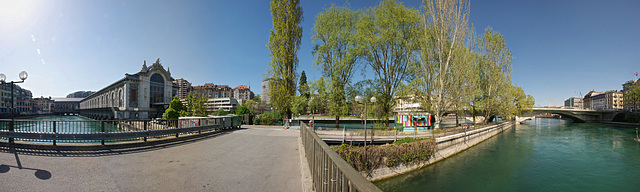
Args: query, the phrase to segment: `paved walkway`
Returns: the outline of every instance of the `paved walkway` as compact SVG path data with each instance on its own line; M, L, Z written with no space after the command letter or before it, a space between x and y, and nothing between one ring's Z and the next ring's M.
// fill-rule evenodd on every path
M162 142L151 145L100 150L89 150L29 149L0 146L0 191L297 191L302 191L301 164L298 141L299 130L285 130L278 127L252 127L205 134L204 136L181 139L170 142Z

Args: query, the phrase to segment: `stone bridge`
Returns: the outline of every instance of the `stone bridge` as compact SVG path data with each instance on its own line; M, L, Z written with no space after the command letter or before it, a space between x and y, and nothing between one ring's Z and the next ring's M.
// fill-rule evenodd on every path
M579 109L573 109L551 108L532 108L528 110L523 112L522 113L521 117L529 117L534 116L540 114L547 114L545 113L554 114L558 114L564 117L571 119L575 122L582 123L587 123L608 122L612 121L616 115L622 115L621 111L605 111L601 110Z

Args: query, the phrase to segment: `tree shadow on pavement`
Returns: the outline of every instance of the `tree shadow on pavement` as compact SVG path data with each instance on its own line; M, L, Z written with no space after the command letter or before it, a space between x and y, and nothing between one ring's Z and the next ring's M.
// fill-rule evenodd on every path
M179 137L174 137L166 138L145 142L123 143L103 145L68 145L60 146L37 144L15 143L11 144L6 142L0 142L0 153L11 153L25 155L64 157L94 157L127 154L144 152L184 145L232 133L232 132L240 130L245 130L248 128L238 128L236 129L232 129L207 132L200 134L186 135ZM0 172L6 168L0 166ZM47 174L41 173L42 177Z

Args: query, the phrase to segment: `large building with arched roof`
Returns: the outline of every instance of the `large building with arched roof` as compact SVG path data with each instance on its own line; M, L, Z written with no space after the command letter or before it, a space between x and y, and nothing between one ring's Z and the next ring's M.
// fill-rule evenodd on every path
M178 91L178 85L174 83L169 70L165 70L158 59L155 63L148 67L145 61L140 71L134 74L125 74L125 77L98 91L81 100L79 113L84 116L96 119L147 119L160 117Z

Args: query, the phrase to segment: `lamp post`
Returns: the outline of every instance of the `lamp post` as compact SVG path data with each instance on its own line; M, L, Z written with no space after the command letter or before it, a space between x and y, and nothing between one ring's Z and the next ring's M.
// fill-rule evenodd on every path
M358 103L363 104L364 104L364 142L365 152L366 150L366 145L367 139L366 135L367 123L367 106L368 102L367 102L360 96L356 96L355 99ZM370 101L372 104L376 102L378 100L374 97L372 97L371 96ZM373 142L373 131L372 129L371 138L371 142Z
M9 125L9 131L13 132L14 130L14 124L15 120L14 113L15 109L14 102L14 84L18 83L22 83L27 79L28 75L26 71L21 71L19 74L19 79L20 77L21 81L12 81L7 83L6 81L6 77L4 74L0 74L0 83L4 85L5 84L9 84L11 88L11 107L10 111L11 117L11 121ZM14 142L14 138L9 138L9 143L13 143Z

